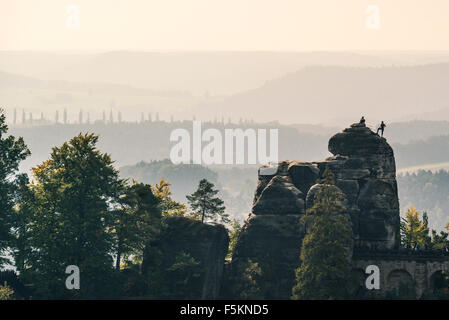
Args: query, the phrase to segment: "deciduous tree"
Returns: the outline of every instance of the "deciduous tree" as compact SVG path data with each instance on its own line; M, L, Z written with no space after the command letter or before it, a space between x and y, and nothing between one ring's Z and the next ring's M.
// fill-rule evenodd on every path
M118 171L112 166L113 162L108 154L101 153L96 147L99 138L93 134L80 134L61 146L53 148L50 159L33 169L34 181L30 186L34 199L29 230L32 247L25 275L34 285L37 296L47 298L79 297L84 298L109 297L114 291L109 288L112 266L112 257L114 216L112 212L123 189L123 181L118 178ZM80 290L69 291L64 287L65 271L68 265L75 265L79 267L82 276Z
M414 247L418 245L423 248L428 244L429 229L427 225L428 223L427 218L427 214L423 215L423 220L420 219L420 212L414 208L416 207L411 206L407 211L404 218L402 218L401 225L401 242L403 246Z
M3 256L7 248L10 244L11 236L11 229L13 225L13 216L14 196L17 189L18 180L17 173L20 162L30 155L30 151L25 144L22 138L16 138L11 135L7 135L8 127L6 124L6 118L3 110L0 108L0 269L6 260Z

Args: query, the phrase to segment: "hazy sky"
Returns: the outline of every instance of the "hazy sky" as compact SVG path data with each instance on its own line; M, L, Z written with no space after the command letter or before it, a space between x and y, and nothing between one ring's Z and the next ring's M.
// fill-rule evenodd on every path
M449 50L449 0L234 0L33 0L0 0L0 50L143 50L147 51L162 50L170 51L175 50L189 51L196 50L267 50L271 51L334 50Z

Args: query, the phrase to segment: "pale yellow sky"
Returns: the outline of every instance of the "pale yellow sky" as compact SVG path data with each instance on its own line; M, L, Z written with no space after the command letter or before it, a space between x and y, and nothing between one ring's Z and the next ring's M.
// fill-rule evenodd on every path
M0 0L0 50L87 50L91 51L120 50L167 51L226 50L237 51L246 50L288 51L335 50L449 50L449 0L236 0ZM74 16L79 8L79 29ZM71 4L77 8L67 11ZM371 4L374 11L366 10ZM366 28L367 20L369 25L375 28Z

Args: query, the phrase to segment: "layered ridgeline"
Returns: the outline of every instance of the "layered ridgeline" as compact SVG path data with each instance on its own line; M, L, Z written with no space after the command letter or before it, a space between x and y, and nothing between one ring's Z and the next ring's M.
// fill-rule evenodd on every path
M355 246L371 244L378 248L391 249L399 247L400 226L399 205L396 178L396 171L393 150L384 138L380 137L364 125L357 123L335 135L329 140L328 149L334 155L322 162L280 161L276 173L270 172L271 167L262 167L259 171L259 179L253 202L252 213L244 226L233 255L232 270L239 270L239 264L246 263L249 259L258 263L267 280L264 298L289 299L294 282L294 270L298 267L301 244L305 234L305 228L299 221L308 208L312 207L314 195L320 187L316 182L322 175L327 165L334 175L337 188L346 195L345 205L352 222Z

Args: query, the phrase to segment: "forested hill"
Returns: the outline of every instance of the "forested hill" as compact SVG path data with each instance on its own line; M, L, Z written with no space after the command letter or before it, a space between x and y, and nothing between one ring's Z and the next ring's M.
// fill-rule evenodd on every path
M161 161L141 162L134 165L121 167L120 172L121 177L130 179L134 179L142 183L153 185L158 184L162 178L171 184L170 189L174 200L186 203L186 195L192 194L196 189L201 179L205 178L216 185L220 192L219 195L225 201L226 210L232 217L243 221L250 211L254 191L257 184L257 167L248 168L229 167L225 168L213 167L212 168L199 165L188 164L180 164L176 165L172 164L170 160L166 159Z
M103 152L110 153L117 167L136 164L141 161L149 162L155 160L161 160L170 158L170 148L177 143L170 143L170 135L173 130L180 128L184 128L192 132L192 121L175 122L153 121L138 122L109 123L97 122L93 124L65 124L34 126L11 126L10 133L16 136L22 136L32 152L32 156L21 164L21 170L27 170L47 159L52 147L60 145L80 132L93 132L100 136L99 147ZM322 135L320 131L315 134L301 132L295 128L275 123L265 124L246 123L238 124L224 124L217 122L202 122L202 132L208 128L215 128L221 131L224 138L224 128L258 129L279 129L279 159L295 159L310 160L321 159L328 156L327 147L328 135Z
M449 172L444 170L433 172L421 170L416 173L411 173L399 174L397 178L400 204L402 214L412 205L421 212L426 211L429 217L429 224L431 228L438 230L442 230L449 220Z
M427 138L429 139L413 141L407 144L393 144L392 146L395 152L397 165L398 168L404 168L413 166L424 165L435 163L449 162L449 135L443 135Z

